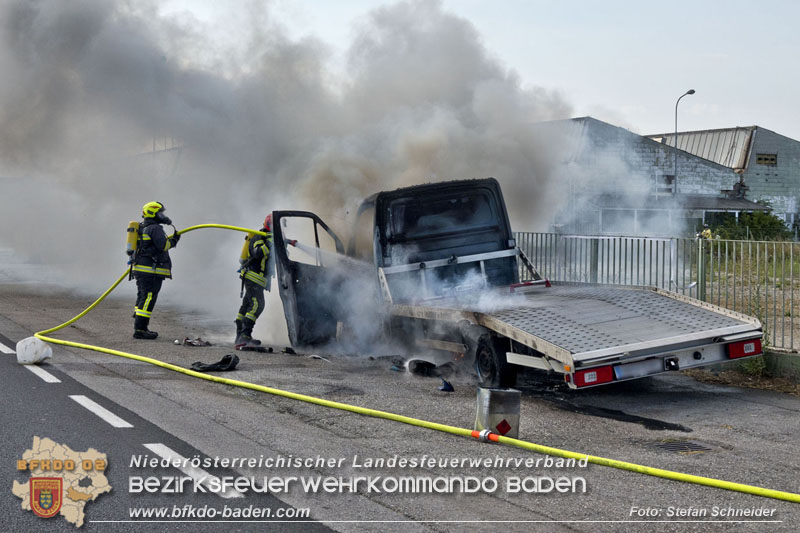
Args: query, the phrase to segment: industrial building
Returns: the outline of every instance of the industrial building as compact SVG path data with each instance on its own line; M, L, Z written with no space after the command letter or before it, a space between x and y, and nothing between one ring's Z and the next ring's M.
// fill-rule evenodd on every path
M767 202L772 208L773 214L783 219L788 227L793 227L798 220L798 196L800 192L800 142L759 126L751 126L724 129L678 132L676 145L680 151L714 162L732 171L739 177L732 190L722 190L730 196L742 197L746 194L748 199ZM675 132L653 135L647 137L668 146L675 146ZM687 186L703 187L702 181L695 184L691 176L686 174Z
M697 132L678 132L678 151L673 147L675 133L644 136L590 117L539 123L533 127L557 146L559 163L550 179L561 182L566 200L562 210L552 218L554 230L563 232L664 235L686 234L699 229L711 213L728 213L735 217L744 212L769 211L770 207L757 202L763 199L790 227L797 217L797 196L800 192L800 143L760 127L738 128Z

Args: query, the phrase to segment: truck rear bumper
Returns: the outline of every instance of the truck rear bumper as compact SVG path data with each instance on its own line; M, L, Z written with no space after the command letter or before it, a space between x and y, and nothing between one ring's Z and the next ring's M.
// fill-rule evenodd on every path
M578 368L568 365L564 365L542 358L507 352L507 359L509 363L535 368L550 370L565 374L565 380L571 388L586 388L649 376L671 371L675 371L728 362L735 359L757 356L762 354L761 335L735 335L721 342L655 354L634 360L610 362L606 360L601 363L584 363Z

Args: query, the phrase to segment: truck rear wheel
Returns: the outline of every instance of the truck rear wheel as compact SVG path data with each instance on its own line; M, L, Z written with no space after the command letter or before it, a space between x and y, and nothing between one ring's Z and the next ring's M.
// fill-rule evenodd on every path
M476 351L474 366L481 387L498 388L515 387L517 374L516 367L507 363L504 349L500 349L496 340L487 336L479 340Z

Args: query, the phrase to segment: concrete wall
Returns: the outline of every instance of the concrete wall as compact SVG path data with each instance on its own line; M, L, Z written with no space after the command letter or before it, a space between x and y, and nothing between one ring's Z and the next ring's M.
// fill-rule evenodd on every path
M673 176L675 167L674 149L645 137L640 136L629 131L591 118L584 118L585 128L585 142L578 159L583 164L590 165L597 170L598 179L614 185L616 189L633 186L646 187L649 191L663 183L664 176ZM731 169L682 151L678 151L678 192L684 194L699 194L719 196L721 190L730 190L738 179Z
M769 352L768 350L764 355L766 368L770 375L789 379L796 382L800 383L800 354Z
M800 142L760 127L756 129L747 169L744 175L745 181L750 188L747 198L753 201L766 200L771 204L776 215L781 216L790 224L793 220L793 214L798 213L798 196L800 196ZM757 162L758 154L777 154L777 165L764 165Z

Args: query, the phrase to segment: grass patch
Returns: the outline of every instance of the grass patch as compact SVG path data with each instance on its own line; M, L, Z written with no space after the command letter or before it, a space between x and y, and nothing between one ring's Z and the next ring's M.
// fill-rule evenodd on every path
M727 370L717 373L704 369L692 369L683 371L683 373L692 377L698 381L705 383L773 391L784 393L800 397L800 384L789 379L772 377L765 372L761 375L749 375L736 370Z

